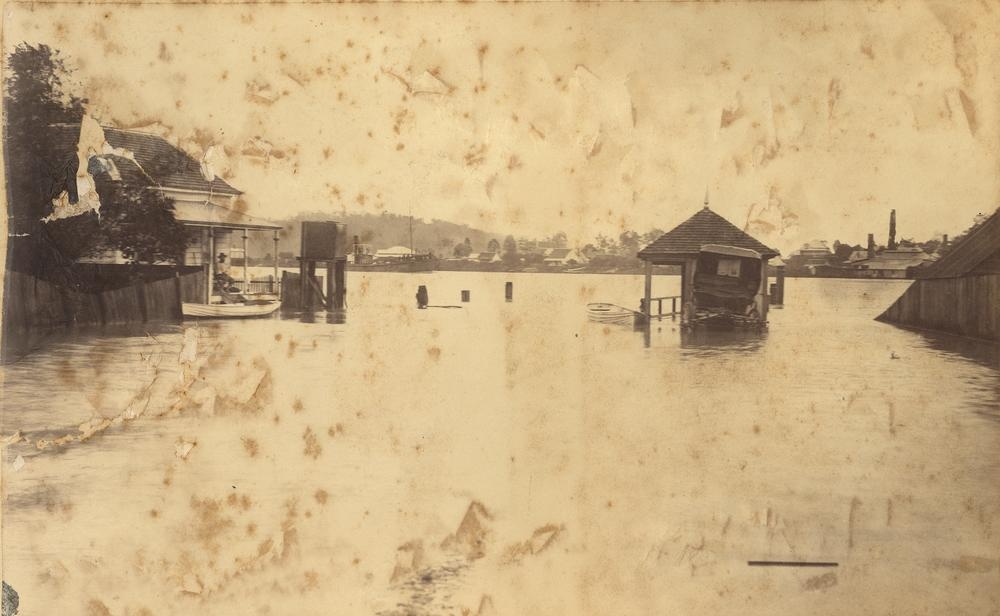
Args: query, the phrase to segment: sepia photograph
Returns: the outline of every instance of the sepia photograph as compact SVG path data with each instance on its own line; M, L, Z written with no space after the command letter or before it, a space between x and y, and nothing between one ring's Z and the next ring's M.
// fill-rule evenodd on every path
M191 2L12 0L2 5L3 280L0 373L0 562L3 616L505 616L1000 615L1000 4L995 0L765 0L608 2Z

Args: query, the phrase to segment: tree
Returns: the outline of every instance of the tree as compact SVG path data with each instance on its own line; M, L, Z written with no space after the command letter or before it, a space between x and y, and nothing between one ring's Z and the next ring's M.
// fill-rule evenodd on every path
M495 238L491 238L487 246L487 251L494 253L499 253L501 249L500 242Z
M620 246L619 250L619 254L623 256L635 256L639 249L640 245L640 237L638 233L633 231L625 231L620 234L619 239Z
M596 238L598 248L605 254L617 254L619 248L617 242L611 237L600 233Z
M11 253L12 266L37 271L53 270L53 262L63 265L74 258L73 252L83 247L98 223L97 218L93 216L81 221L81 233L70 234L63 224L45 225L40 220L52 212L52 201L75 177L77 166L76 152L67 152L59 146L56 123L78 123L82 120L85 100L71 93L65 83L69 76L63 59L47 45L33 46L21 43L8 57L4 102L5 127L4 142L6 169L9 235L21 240Z
M515 264L519 262L517 242L512 235L508 235L504 240L503 245L503 251L502 258L505 263L510 264Z
M467 257L471 254L472 250L470 245L466 243L460 243L455 245L453 253L456 258L463 258Z
M98 178L97 187L102 202L101 229L97 245L98 249L113 249L121 251L122 255L131 263L182 262L188 239L186 227L175 219L173 201L158 191L142 187L126 186L106 178Z
M936 238L917 244L925 253L929 254L933 254L939 250L942 246L942 241Z
M650 244L666 233L658 228L654 227L649 231L641 236L640 241L643 246Z
M835 240L833 244L834 260L841 263L849 260L855 249L850 244L842 243L838 240Z
M81 163L74 148L59 137L66 129L56 124L78 125L83 121L85 100L70 93L64 85L69 76L64 62L55 51L44 45L34 47L22 43L10 54L4 106L7 122L5 153L7 157L8 203L12 234L30 239L15 254L18 267L28 268L36 274L61 275L69 283L69 265L81 257L92 256L109 249L119 250L132 263L175 262L181 259L187 244L186 229L175 219L173 202L158 191L112 179L108 162L109 156L91 156L86 170L93 178L101 206L100 213L89 212L43 222L53 211L53 200L66 190L71 204L77 200L76 176ZM178 160L158 160L151 165L178 165Z

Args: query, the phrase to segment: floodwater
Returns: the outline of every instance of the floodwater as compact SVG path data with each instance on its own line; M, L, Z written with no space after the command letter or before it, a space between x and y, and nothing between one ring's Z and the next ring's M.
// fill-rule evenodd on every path
M766 334L683 335L670 319L654 323L649 341L629 326L589 323L583 307L591 300L636 307L642 278L627 276L451 273L350 274L347 319L208 321L141 331L75 332L4 368L2 434L24 438L3 448L3 577L20 595L21 614L152 615L194 614L528 615L575 614L985 614L1000 611L1000 370L995 346L904 330L872 320L906 288L906 282L789 279L784 309L772 309ZM828 568L747 566L757 560L832 562ZM418 284L427 284L432 305L452 307L414 309ZM676 277L655 280L654 296L676 293ZM514 282L514 302L504 302L504 281Z

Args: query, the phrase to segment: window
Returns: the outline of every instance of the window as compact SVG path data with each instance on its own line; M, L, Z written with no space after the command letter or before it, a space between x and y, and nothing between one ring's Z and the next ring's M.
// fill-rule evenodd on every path
M184 260L184 265L204 265L204 247L202 239L203 230L199 228L188 230L188 245L185 251Z
M717 270L717 274L721 276L736 277L740 276L740 259L719 259Z

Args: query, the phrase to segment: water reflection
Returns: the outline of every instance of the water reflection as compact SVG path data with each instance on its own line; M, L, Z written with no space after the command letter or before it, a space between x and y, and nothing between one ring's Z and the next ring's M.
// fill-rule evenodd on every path
M333 310L305 311L284 309L279 312L280 319L287 320L296 321L309 324L319 323L336 324L338 325L347 323L347 309Z
M702 328L682 329L680 333L680 345L682 349L693 351L699 354L713 354L724 352L752 353L760 350L767 338L767 331L729 330L722 330Z
M1000 369L1000 342L993 342L960 337L931 331L918 331L917 334L922 336L926 342L928 347L948 355L960 357L990 368Z
M4 577L26 596L41 597L42 613L78 613L78 598L93 589L93 568L62 568L62 562L159 563L156 576L136 567L114 569L107 581L128 594L108 612L128 614L148 596L170 596L166 613L244 613L232 598L280 586L303 589L318 575L323 584L287 596L285 613L306 613L311 605L350 601L358 613L393 613L394 608L446 615L474 601L454 598L429 563L396 586L414 597L399 599L391 581L401 545L436 546L461 520L472 496L497 514L490 551L461 582L504 579L490 568L510 545L526 545L524 560L502 564L517 583L490 585L502 613L531 613L515 603L524 579L544 584L543 567L601 582L595 566L625 581L639 563L691 606L705 596L705 576L690 574L710 551L722 571L750 555L788 556L789 549L849 562L834 593L862 575L898 581L898 563L916 563L906 575L923 576L922 562L965 555L955 536L988 543L990 531L967 503L990 515L1000 509L995 484L1000 412L996 345L903 330L872 320L900 291L899 284L861 281L792 280L786 309L772 312L768 332L681 330L679 321L654 321L650 328L587 322L585 304L598 298L629 306L643 285L640 276L525 275L517 278L517 301L506 302L503 274L435 273L420 277L388 274L352 278L350 324L345 313L283 313L278 318L191 322L169 327L96 328L71 332L4 370L2 434L23 436L4 451ZM649 561L647 544L621 538L648 536L651 519L662 528L683 529L674 547L705 545L690 567ZM587 533L587 547L575 556L561 537L543 556L534 554L531 529L550 522L572 537ZM439 310L417 310L410 297L418 279L442 302ZM212 521L221 522L211 561L189 558L206 552L202 538ZM115 423L85 440L80 430L106 417ZM68 435L79 437L64 446L39 449L38 442ZM676 278L667 278L654 294L676 294ZM755 588L759 581L721 576L725 583ZM444 310L467 288L474 301ZM737 613L722 599L704 612ZM182 361L185 343L195 340L196 358ZM60 593L53 592L51 571L61 572ZM645 605L619 611L668 613Z

